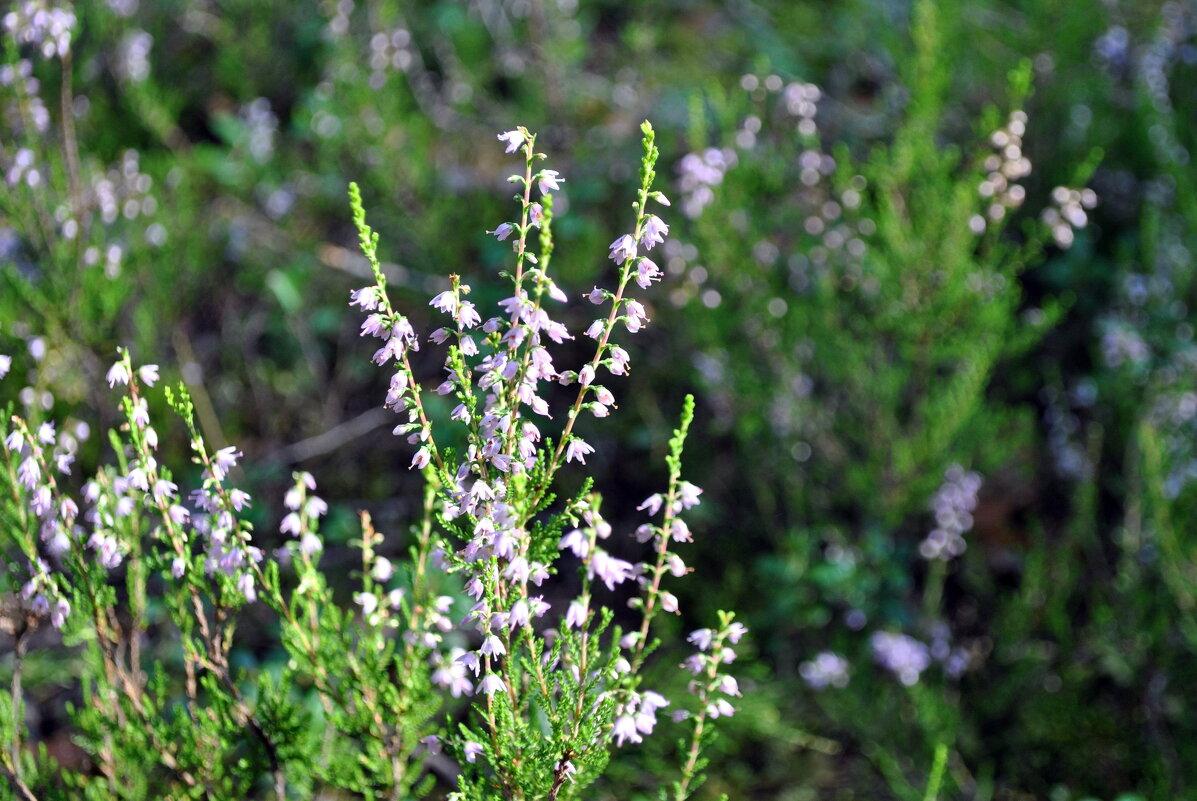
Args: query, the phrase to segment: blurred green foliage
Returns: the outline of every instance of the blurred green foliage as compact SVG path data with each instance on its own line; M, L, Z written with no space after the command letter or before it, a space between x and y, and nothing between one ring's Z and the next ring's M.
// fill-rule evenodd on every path
M44 59L5 33L5 65L28 60L47 125L40 129L26 78L1 85L0 352L15 357L0 394L35 417L82 420L80 463L94 465L114 416L102 378L120 343L190 387L206 440L244 448L255 497L282 497L292 466L312 470L343 517L324 528L330 541L349 539L351 508L368 508L383 529L401 530L416 516L420 500L373 400L383 394L343 304L369 274L342 204L346 183L356 179L377 219L390 284L404 290L415 325L451 270L469 278L498 268L505 251L483 232L501 218L501 150L476 146L519 123L541 130L546 146L569 159L555 220L561 284L580 294L598 279L607 235L620 221L636 124L653 119L674 206L664 280L620 400L656 426L619 432L644 452L596 452L614 525L630 531L649 480L645 464L687 390L700 397L690 468L705 492L699 562L721 585L692 590L683 611L724 604L748 611L760 663L740 715L716 747L709 797L923 799L939 746L948 748L939 798L1176 798L1196 788L1197 544L1189 528L1197 509L1197 349L1193 348L1197 176L1190 162L1197 116L1197 18L1190 4L1152 0L1026 0L662 3L490 0L466 2L81 2L70 59ZM947 563L920 558L917 546L934 524L929 503L953 463L984 476L965 554ZM908 687L876 663L869 635L897 631L967 656L967 669L954 676L938 661ZM70 663L40 665L32 652L28 719L61 759L76 758L56 688L69 685ZM979 192L1013 136L1030 165L1015 203ZM1086 226L1059 232L1057 186L1095 191ZM850 665L847 687L811 688L801 667L826 650ZM607 795L633 799L645 784L614 766ZM282 656L245 651L247 665L270 666ZM188 445L180 436L163 447L178 456Z

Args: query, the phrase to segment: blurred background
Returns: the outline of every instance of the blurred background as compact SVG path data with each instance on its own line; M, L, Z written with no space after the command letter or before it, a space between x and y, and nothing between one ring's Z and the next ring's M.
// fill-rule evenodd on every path
M766 1L661 0L643 4L579 0L90 0L76 4L37 1L7 6L0 79L0 352L14 357L0 396L35 419L69 420L82 472L109 458L105 433L119 418L103 376L120 345L191 388L209 445L241 447L258 530L270 545L292 470L311 470L332 508L324 567L349 585L355 510L369 509L397 560L421 498L408 447L397 437L347 293L369 282L345 201L348 181L359 182L398 306L426 331L429 298L459 272L491 304L509 251L484 232L510 216L509 161L494 135L525 124L566 180L556 200L556 281L576 298L609 276L605 245L629 227L642 119L656 126L662 188L672 200L662 283L643 295L653 325L629 341L633 373L614 387L622 413L581 433L598 449L590 461L616 532L635 529L637 503L663 485L665 445L687 391L699 399L683 475L705 489L676 633L712 620L716 607L735 608L753 631L740 711L717 742L705 798L921 799L938 745L948 748L942 797L965 799L1172 799L1197 791L1197 539L1197 359L1191 306L1197 299L1197 176L1190 161L1197 121L1197 4L1146 0ZM67 764L80 764L63 703L76 695L68 662L46 660L28 686L32 730ZM640 798L674 745L666 736L617 763L596 798ZM241 665L262 670L283 656L251 607L239 632ZM164 463L187 464L183 427L161 424ZM32 16L38 10L68 10L76 18L68 36ZM672 662L661 660L661 683L678 682Z

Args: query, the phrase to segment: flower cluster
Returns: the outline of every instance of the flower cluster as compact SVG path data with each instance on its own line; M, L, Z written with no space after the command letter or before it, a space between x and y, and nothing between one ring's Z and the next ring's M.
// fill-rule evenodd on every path
M49 617L54 628L61 629L70 614L71 606L64 593L51 573L49 565L42 558L37 558L31 565L31 577L22 588L21 597L28 605L30 612L39 618Z
M105 173L95 173L91 183L91 200L104 224L110 226L122 217L128 220L135 220L142 215L151 216L157 211L158 203L151 191L153 187L153 178L140 170L140 154L135 150L130 149L123 152L120 162Z
M799 674L812 689L820 690L829 687L842 688L848 685L850 674L850 666L848 661L843 657L832 652L821 652L812 659L801 663L799 667Z
M925 643L905 634L881 631L873 633L870 640L875 659L881 666L895 675L903 685L912 686L917 683L922 672L931 666L932 660L930 650Z
M981 235L990 223L999 222L1005 218L1007 212L1019 208L1025 200L1027 190L1019 181L1030 175L1033 166L1023 151L1023 138L1026 129L1027 115L1020 109L1010 114L1007 124L990 135L990 142L995 152L986 157L983 165L988 174L978 185L978 195L989 204L984 214L977 214L970 218L969 225L974 234Z
M742 624L734 621L734 613L719 612L720 626L714 629L701 629L691 632L687 639L698 650L683 662L681 667L694 676L687 688L697 701L698 709L693 713L679 709L672 714L675 720L693 719L694 733L687 759L682 771L682 780L674 786L677 798L685 798L696 765L707 724L716 719L733 715L735 710L729 699L742 695L738 681L725 671L725 667L738 657L733 645L737 645L747 630Z
M118 44L115 68L118 75L124 80L135 84L144 82L149 76L151 67L149 57L153 42L153 36L144 30L134 29L125 33Z
M3 120L13 134L12 141L21 141L21 134L37 133L42 134L48 131L50 124L50 114L40 94L40 82L33 74L33 63L27 59L19 59L15 63L0 66L0 87L10 87L12 97L3 109ZM10 150L0 148L4 156L7 183L11 186L21 182L22 178L31 186L36 185L40 175L35 179L24 178L23 174L11 172L17 161L17 154L30 153L22 158L28 162L22 166L27 170L32 164L32 152L25 148Z
M280 523L280 532L291 535L297 541L301 555L306 558L310 558L323 551L323 544L316 532L317 520L327 512L327 503L317 496L308 494L316 490L316 483L313 476L306 471L294 474L295 484L284 496L284 506L289 510Z
M1070 248L1075 238L1075 230L1085 228L1088 222L1086 210L1094 208L1097 204L1097 194L1090 188L1075 189L1064 186L1056 186L1051 193L1052 205L1045 208L1041 214L1041 220L1048 226L1057 245L1062 248Z
M37 48L44 58L64 57L69 53L72 33L77 21L75 13L68 7L52 5L44 0L23 0L3 16L3 27L19 45L29 44Z
M734 616L725 613L718 629L698 629L688 635L687 640L698 650L682 664L682 668L698 677L690 684L690 691L698 697L702 704L700 713L712 718L734 714L734 709L726 698L741 696L738 684L734 677L721 672L722 666L733 662L737 655L732 646L738 644L748 629L734 620Z
M783 97L787 110L790 115L798 118L797 131L801 136L811 137L817 133L817 125L815 119L817 112L817 104L822 95L821 90L815 84L800 82L794 82L787 85L783 91Z
M261 96L240 107L238 116L245 127L246 135L246 148L251 158L259 164L267 163L273 155L275 137L278 131L278 118L272 110L269 100Z
M73 249L79 271L102 265L107 278L119 278L128 243L118 224L156 215L159 202L152 192L153 179L142 171L137 150L124 150L118 163L105 170L71 155L67 161L79 165L65 175L53 166L61 155L56 148L46 146L46 134L50 133L52 119L39 93L41 88L28 58L0 67L0 86L9 87L2 117L15 134L12 141L24 144L19 147L0 145L0 169L8 186L26 188L28 202L37 209L45 228L44 233L54 239L83 243ZM117 69L131 80L143 79L148 67L148 34L143 39L131 35L122 42L122 58ZM148 244L160 247L166 240L166 227L159 222L150 222L141 233ZM60 121L68 147L73 143L70 117Z
M737 155L735 150L728 148L709 148L699 153L690 153L683 157L678 165L678 185L682 195L681 207L684 214L691 219L699 218L703 211L714 199L714 187L722 183L724 174L736 164Z
M390 31L378 31L371 36L369 44L371 76L368 84L375 90L381 89L386 83L388 70L404 71L414 62L411 33L406 28L396 28Z
M926 560L938 559L945 561L962 554L967 546L963 537L973 526L972 512L976 509L978 492L982 482L980 475L974 472L966 471L959 465L953 464L945 472L944 481L932 499L931 508L936 520L936 526L919 545L919 553Z

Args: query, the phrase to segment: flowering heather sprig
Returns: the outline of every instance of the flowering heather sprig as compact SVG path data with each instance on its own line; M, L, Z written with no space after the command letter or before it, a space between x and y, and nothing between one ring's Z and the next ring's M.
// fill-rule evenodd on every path
M736 679L722 669L738 656L732 646L737 645L747 630L743 625L734 621L734 613L720 610L718 614L720 623L717 629L700 629L693 632L686 639L698 649L680 667L695 676L689 685L689 691L697 699L698 709L693 714L679 709L673 714L676 720L692 719L693 726L689 747L680 780L673 785L672 795L675 801L681 801L689 796L705 778L700 774L707 761L701 758L701 750L713 737L710 721L722 717L730 717L736 710L729 699L742 694Z
M55 628L61 628L70 613L69 582L50 565L70 555L77 559L86 558L77 530L79 507L76 501L63 491L56 476L69 475L74 456L67 444L60 443L54 424L46 422L34 428L23 417L13 415L7 432L0 440L7 476L18 517L14 532L29 567L30 578L22 589L21 596L29 605L29 610L38 617L49 616ZM100 559L106 563L119 562L119 554L114 543Z
M627 292L632 281L646 290L663 274L645 254L664 241L670 226L649 209L649 202L669 203L653 186L658 155L651 126L645 123L640 182L632 231L613 240L609 249L617 271L612 289L594 287L584 298L606 310L585 333L597 342L593 355L577 369L558 370L549 347L574 337L550 313L550 304L568 300L551 276L553 195L566 180L555 170L542 168L536 135L521 126L498 136L507 153L520 155L523 168L508 179L517 189L515 215L487 232L512 246L514 267L503 275L511 285L497 312L486 318L469 299L471 289L457 274L428 304L446 319L427 339L445 348L444 379L435 392L454 398L450 421L463 426L464 454L439 448L421 400L423 392L406 356L421 343L406 319L391 306L377 255L378 236L366 224L359 191L351 185L350 197L362 247L374 271L375 283L352 292L351 303L369 312L361 333L383 340L374 362L395 368L385 405L408 418L395 429L416 448L411 466L423 469L436 495L440 522L448 534L433 555L435 564L461 577L475 603L464 622L474 647L433 656L434 681L454 694L475 693L478 719L457 738L427 740L423 750L451 748L464 768L455 798L497 793L509 798L558 797L576 792L595 778L609 746L635 743L654 730L657 712L670 703L658 693L640 689L639 669L651 649L650 624L658 609L677 612L677 599L661 586L664 574L685 575L687 569L670 544L692 538L679 513L696 505L701 490L680 479L681 450L694 408L688 398L680 427L670 445L668 489L642 506L662 522L641 526L640 542L654 541L654 557L644 565L613 556L606 543L613 534L588 483L560 512L548 513L554 476L565 463L585 464L594 447L573 432L582 411L604 418L616 407L614 395L600 380L602 371L624 376L629 370L629 355L612 340L619 326L634 334L649 322L646 307ZM561 622L551 640L543 634L551 609L541 588L570 556L577 561L581 591L557 616ZM612 611L594 603L594 593L615 591L634 578L642 588L632 605L642 611L642 625L626 635L611 627ZM564 414L554 414L546 395L547 382L578 386L574 400ZM384 597L368 587L356 597L368 620L382 613ZM552 441L540 429L559 420L562 433ZM536 720L544 717L552 733L547 736Z
M327 503L317 496L308 494L316 489L315 478L309 473L305 471L292 474L296 484L284 496L284 506L288 510L280 524L280 532L291 535L296 541L301 558L309 561L323 550L323 544L317 534L318 519L326 514L328 509Z
M192 403L184 385L165 389L167 402L183 420L189 432L193 462L202 467L202 485L189 494L195 515L175 501L178 491L169 474L161 472L151 452L156 448L157 438L146 417L138 412L144 406L127 352L122 352L123 370L115 365L109 374L110 382L114 372L128 377L129 395L124 399L127 427L138 459L134 470L145 476L146 503L159 511L173 551L171 573L177 579L186 571L191 558L191 542L203 539L203 573L220 581L226 602L234 606L257 600L262 574L259 565L264 557L262 550L252 544L252 527L240 514L253 504L249 493L228 484L228 475L243 454L232 445L210 453L195 423ZM139 378L157 380L157 366L149 365L136 371ZM186 533L183 524L189 521L192 529Z

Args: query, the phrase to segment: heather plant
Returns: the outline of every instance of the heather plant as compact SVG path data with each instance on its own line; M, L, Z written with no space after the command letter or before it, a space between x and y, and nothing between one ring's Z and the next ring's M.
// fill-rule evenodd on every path
M786 583L790 604L762 610L762 625L779 643L795 637L816 646L781 669L804 676L833 720L852 720L872 745L869 760L898 797L921 797L934 752L945 745L952 784L968 794L978 789L955 748L970 748L953 684L987 659L984 641L952 630L956 615L943 591L949 572L958 571L982 477L1019 457L1029 440L1034 419L989 392L1000 365L1024 354L1058 322L1067 304L1046 296L1026 305L1020 276L1041 260L1047 247L1068 248L1098 200L1086 183L1100 154L1095 153L1043 202L1043 213L1026 213L1031 163L1023 144L1033 120L1024 110L1030 90L1031 63L1021 63L1007 78L1008 114L988 109L967 134L948 112L954 14L932 2L914 3L900 107L886 141L854 141L850 115L812 84L749 73L741 81L742 94L695 105L692 137L699 148L679 162L680 205L691 223L671 249L668 265L688 278L671 296L683 308L729 306L739 313L696 315L691 332L702 353L694 361L726 431L747 447L769 452L778 469L738 475L783 553L760 562L765 581ZM889 713L869 714L889 673L896 688L883 694ZM813 639L802 630L831 622L832 632ZM710 148L710 117L722 148ZM822 129L838 134L840 144L828 145ZM852 682L852 670L873 677ZM922 528L931 510L937 525Z
M0 134L5 179L0 196L0 396L35 434L50 421L75 499L122 417L102 379L117 343L187 386L195 425L211 454L245 449L225 480L255 497L238 512L307 628L293 632L252 570L254 600L211 626L231 633L227 672L283 753L288 793L339 785L349 796L436 779L448 789L458 760L451 741L432 754L419 740L462 721L480 679L455 658L481 637L452 628L475 601L433 561L444 527L422 504L425 469L404 471L382 429L396 424L343 316L342 285L375 280L342 209L350 175L371 204L382 274L414 330L445 312L399 299L452 287L437 265L466 265L479 309L513 293L475 275L514 267L505 245L460 221L505 219L494 184L503 149L471 146L507 120L537 117L567 179L555 193L553 280L563 288L603 286L598 248L617 223L633 122L652 114L662 151L687 155L659 171L674 204L671 237L648 254L667 276L640 300L657 325L623 339L635 372L610 383L626 413L575 429L596 451L585 468L603 487L602 515L615 531L635 529L638 504L687 390L700 396L684 475L707 489L686 523L724 536L698 537L683 555L706 579L669 584L686 616L654 614L654 631L677 640L731 597L758 634L762 659L740 668L755 687L705 754L720 765L706 795L893 797L1183 797L1193 781L1192 575L1193 458L1192 310L1194 10L1182 2L973 0L935 5L930 48L909 32L910 3L886 1L620 4L370 0L175 4L157 0L35 1L4 7ZM108 796L95 755L113 751L155 787L188 785L128 731L114 701L89 721L80 663L91 640L59 649L52 621L64 615L67 640L80 606L40 577L42 627L17 626L24 580L42 574L21 558L6 564L0 615L0 683L20 675L22 744L38 743L72 777L53 784L35 763L24 778L47 794ZM269 794L272 761L222 681L187 700L181 635L160 600L175 557L150 576L135 626L125 573L146 557L88 529L85 553L114 562L116 659L136 647L143 666L164 658L163 713L195 708L201 725L178 723L171 758L214 788L248 774L268 777L249 794ZM675 738L652 736L584 791L596 797L649 797L676 766ZM162 439L153 455L187 489L203 483L185 426L164 424L165 394L141 381L140 395ZM437 443L465 455L471 442L450 416L459 399L429 391L423 397ZM677 701L690 675L661 653L643 664L640 684ZM411 657L403 726L362 689L392 682ZM565 611L583 581L566 570L531 592ZM578 497L581 468L570 462L554 484L566 501ZM444 353L423 343L411 366L426 380ZM428 627L392 603L427 597ZM555 361L580 360L580 337L552 346ZM533 420L557 439L557 386L543 392L555 420ZM994 284L972 293L970 271L995 266ZM1081 165L1096 146L1106 153L1085 189ZM612 625L635 631L638 619L617 603ZM308 642L340 669L317 675ZM896 157L900 132L915 155L911 171ZM294 742L283 736L282 711L300 721ZM577 335L574 310L546 301ZM402 638L409 624L434 650ZM613 537L612 558L637 559ZM370 535L350 510L368 507ZM306 582L305 550L320 575ZM613 597L591 578L593 600Z
M1030 121L1022 108L1030 88L1030 63L1013 70L1007 90L1013 110L1002 118L991 108L979 121L984 144L945 145L948 71L940 55L951 32L932 3L915 3L911 33L914 51L906 66L904 107L888 142L856 146L825 143L819 129L821 90L813 84L750 74L741 79L742 94L731 96L713 111L726 147L696 151L679 162L684 211L693 221L686 229L702 258L689 257L680 239L671 252L689 279L673 293L678 303L734 306L746 313L703 315L695 331L703 353L697 365L729 428L738 436L775 449L788 468L751 488L765 514L783 514L795 523L850 512L859 529L897 526L934 488L935 477L954 461L980 459L999 465L1007 455L989 443L979 449L979 432L1010 429L1016 422L984 397L987 384L1000 362L1024 351L1048 330L1061 311L1050 298L1033 309L1021 308L1020 273L1040 258L1047 238L1065 245L1097 200L1094 192L1059 187L1041 225L1028 221L1021 232L1009 227L1027 198L1025 182L1032 166L1022 144ZM739 240L750 242L752 260L739 258ZM1094 165L1080 167L1074 181L1081 184ZM698 141L708 138L704 122L693 130ZM835 106L822 116L841 126ZM774 388L765 393L747 391L748 386ZM724 235L728 222L737 237Z
M50 359L39 386L31 387L24 405L46 411L58 393L77 401L86 396L77 377L88 372L96 380L102 372L98 359L86 345L100 340L116 310L132 296L130 283L118 280L142 254L149 256L165 241L165 229L158 218L159 197L153 178L143 171L138 152L129 148L109 164L80 149L73 77L78 17L70 5L33 1L14 4L3 18L3 54L0 58L0 100L5 134L0 156L4 179L0 192L0 214L4 215L0 241L0 281L4 287L0 310L11 328L5 334L24 338L29 352L18 354L18 367ZM74 365L73 374L62 365Z
M441 780L459 798L581 798L617 750L644 741L664 713L682 730L675 773L658 777L661 798L688 799L703 781L704 751L741 690L728 669L745 629L729 611L687 637L693 651L681 663L691 696L668 698L643 681L659 645L654 620L680 610L669 583L689 572L679 547L693 540L684 513L699 504L702 490L682 478L682 450L695 410L689 398L668 449L666 485L643 502L635 538L648 552L641 562L619 558L592 481L558 501L556 475L596 450L581 435L617 406L605 377L625 375L631 364L618 339L650 322L632 287L647 291L662 275L647 254L670 230L656 212L669 201L653 187L658 150L647 122L632 228L609 246L615 281L582 296L600 312L587 331L594 353L574 369L558 370L548 346L574 337L548 311L568 298L551 276L553 195L565 178L542 165L534 134L520 127L498 137L524 164L509 180L518 189L516 214L491 232L514 245L509 294L485 323L460 275L429 304L449 320L425 339L392 302L357 185L350 186L353 215L375 282L351 292L352 304L368 313L360 333L380 341L372 360L392 373L384 406L394 411L425 483L421 517L412 524L409 560L400 566L378 553L385 538L365 512L360 515L358 588L347 605L321 564L320 520L329 512L310 473L298 472L283 501L285 546L266 554L247 514L256 501L237 483L241 451L207 444L186 386L166 387L163 396L185 427L195 469L175 473L158 459L160 437L147 400L160 378L158 365L136 365L124 348L105 376L110 387L123 386L120 427L109 434L116 459L75 490L72 469L77 442L50 422L34 423L10 410L3 427L5 580L21 602L10 618L17 657L0 724L3 770L17 798L304 797L336 787L369 798L423 797ZM77 739L89 756L89 769L71 770L26 747L24 666L32 644L78 654L80 698L71 711ZM256 673L238 666L239 624L261 607L273 616L287 661L276 670ZM428 341L445 348L444 381L429 394L410 359ZM430 413L429 395L452 396L458 403L446 420ZM613 599L630 594L630 615L614 611Z

